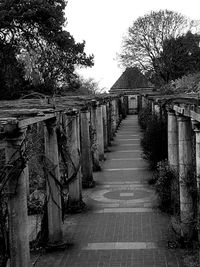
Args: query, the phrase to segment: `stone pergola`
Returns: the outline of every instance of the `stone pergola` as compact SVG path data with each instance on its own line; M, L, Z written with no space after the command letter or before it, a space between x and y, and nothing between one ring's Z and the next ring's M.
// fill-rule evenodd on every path
M48 200L47 204L48 222L48 246L62 245L63 241L62 224L62 215L60 187L60 179L61 175L57 133L61 124L64 128L64 134L71 144L69 151L75 170L69 164L68 169L70 179L67 181L69 190L69 205L73 208L77 208L80 204L82 200L82 187L92 187L96 184L93 178L93 170L100 170L100 161L104 159L104 152L110 143L121 120L126 117L127 111L126 100L126 96L122 95L111 95L106 94L97 96L59 97L52 99L23 99L15 101L0 101L0 126L1 148L5 150L7 175L5 181L1 181L0 188L6 183L8 187L7 193L8 197L9 240L10 248L10 267L24 267L29 266L30 255L29 250L28 220L27 205L27 197L29 193L27 187L29 173L27 160L22 156L26 145L25 140L27 128L35 124L40 125L43 129L44 136L45 158L50 165L51 171L47 173L46 196ZM91 151L91 141L93 145L93 151ZM92 139L91 138L91 129L93 130Z
M199 181L200 173L200 117L199 100L197 94L163 95L158 92L157 93L143 94L140 96L143 108L148 106L151 112L163 117L163 112L167 113L168 121L168 160L171 167L178 175L179 179L178 181L180 197L178 201L180 202L180 212L181 234L182 236L187 238L192 233L194 220L200 220L200 205L199 201L200 189L200 179ZM198 193L197 214L197 218L195 219L194 209L192 197L190 191L189 184L186 182L191 171L195 172L197 193ZM195 136L195 149L193 146L192 139L193 133ZM195 163L193 154L195 150ZM177 198L177 196L172 195L172 198ZM192 169L195 164L196 170ZM200 239L200 233L199 235L199 241Z

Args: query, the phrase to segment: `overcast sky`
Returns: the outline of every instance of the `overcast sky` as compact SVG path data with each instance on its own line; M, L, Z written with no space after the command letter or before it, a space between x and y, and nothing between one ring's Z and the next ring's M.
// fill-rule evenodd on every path
M86 41L86 52L90 54L94 54L95 60L95 64L93 68L88 68L80 72L86 78L91 77L98 81L101 87L105 87L109 89L119 77L124 70L119 68L116 58L116 54L120 52L122 37L127 31L128 27L132 25L133 21L152 10L167 9L179 12L193 19L200 19L200 0L139 0L136 1L132 0L68 0L66 11L67 20L68 22L67 29L74 37L76 41Z

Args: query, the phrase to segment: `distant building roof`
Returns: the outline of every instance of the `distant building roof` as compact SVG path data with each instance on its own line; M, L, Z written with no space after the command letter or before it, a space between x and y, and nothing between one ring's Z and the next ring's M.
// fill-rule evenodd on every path
M152 88L154 87L152 83L148 81L148 80L141 72L138 68L134 67L132 68L127 68L122 74L112 87L111 86L110 92L113 93L121 91L128 91L141 88Z

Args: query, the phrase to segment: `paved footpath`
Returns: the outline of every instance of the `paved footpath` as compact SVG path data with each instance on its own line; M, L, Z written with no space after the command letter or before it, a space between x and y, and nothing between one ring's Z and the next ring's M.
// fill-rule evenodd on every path
M35 266L40 267L66 266L75 267L180 267L184 266L176 250L168 249L167 244L167 237L169 222L169 218L155 209L156 201L155 192L147 185L147 180L151 173L149 172L147 163L141 158L141 149L140 142L141 132L135 115L129 115L121 124L109 153L106 154L107 159L103 165L103 171L94 174L95 179L97 184L95 188L85 191L86 201L88 207L87 211L79 214L67 216L64 226L64 238L68 242L68 246L65 251L59 251L41 256Z

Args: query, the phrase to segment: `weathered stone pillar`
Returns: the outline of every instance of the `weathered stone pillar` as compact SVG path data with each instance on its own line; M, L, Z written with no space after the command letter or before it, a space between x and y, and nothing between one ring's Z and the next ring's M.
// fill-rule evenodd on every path
M195 130L196 142L196 167L197 183L197 188L200 193L200 124L198 121L195 125L194 132Z
M200 123L196 121L193 121L194 128L196 140L196 173L197 197L197 220L199 223L200 219ZM198 226L198 240L200 244L200 230ZM199 261L200 259L200 250L199 252Z
M153 114L153 109L152 104L153 106L153 101L149 99L147 99L148 103L147 101L148 105L149 110L150 108L151 114Z
M118 99L118 115L119 121L118 126L119 126L122 120L122 112L123 114L122 109L122 97L119 96Z
M151 109L152 113L152 114L159 115L160 115L160 107L157 102L151 101L152 105Z
M158 103L154 103L154 113L159 116L160 114L160 107Z
M99 158L98 146L97 139L97 104L96 100L93 100L92 102L90 114L91 127L92 143L92 153L93 167L93 171L100 171L101 169Z
M80 158L80 132L79 115L77 111L73 109L73 111L67 114L67 120L66 131L69 145L68 158L69 156L68 169L68 178L73 177L69 184L69 208L73 210L78 209L81 207L82 201L82 183L81 179Z
M8 213L9 233L10 255L10 267L28 267L30 258L29 245L29 227L27 207L27 181L29 180L28 173L28 168L26 164L21 157L21 153L24 149L24 144L22 144L25 136L25 130L21 130L12 137L6 137L6 161L10 166L14 165L16 168L17 164L19 169L16 169L12 172L8 171Z
M189 191L188 185L188 181L191 169L192 169L192 131L191 122L189 118L183 116L179 116L178 119L178 125L179 147L179 174L180 196L180 214L182 235L186 240L190 239L193 231L193 227L192 226L194 213L193 210L193 203L191 195Z
M120 123L119 108L119 100L117 97L115 100L116 117L116 130L117 130Z
M112 110L111 101L110 101L106 103L107 107L107 129L108 139L108 143L109 147L111 145L112 135Z
M145 96L142 96L142 109L143 109L147 108L147 104L148 106Z
M108 147L108 124L107 120L108 122L107 117L107 105L105 104L102 105L103 122L103 126L104 142L104 150L107 151Z
M57 179L60 182L59 158L58 153L58 146L56 128L56 119L51 119L45 122L44 132L45 146L45 154L47 166L50 170L47 170L47 179L46 183L47 197L48 203L47 201L48 220L49 246L52 242L52 244L57 244L62 241L62 221L61 198L61 189L56 182Z
M125 103L125 97L123 96L121 96L120 100L121 98L121 111L122 119L125 119L126 117Z
M116 129L117 128L116 115L116 107L115 100L114 98L111 102L111 118L112 132L112 139L115 135Z
M179 172L179 152L178 145L179 147L178 136L178 125L177 118L174 111L173 110L168 112L168 158L169 164L171 168L175 173L175 175L174 179L171 184L171 203L173 211L174 215L175 214L179 213L180 200L179 187L179 180L178 176Z
M128 102L128 96L126 95L125 94L124 99L125 111L126 117L128 114L129 107Z
M140 95L138 95L138 112L137 110L138 114L142 109L142 96Z
M89 113L87 109L83 109L81 110L80 119L80 131L81 151L81 160L82 180L82 184L84 188L94 187L94 183L92 171L92 164L91 145L90 141L89 122Z
M174 111L169 111L168 114L168 159L170 167L176 171L178 174L179 163L179 159L178 148L179 144L178 143L178 123L177 118Z
M103 120L103 112L102 110L103 108L101 104L98 104L97 109L97 139L99 155L99 160L101 160L101 161L105 159L104 154L104 137Z

